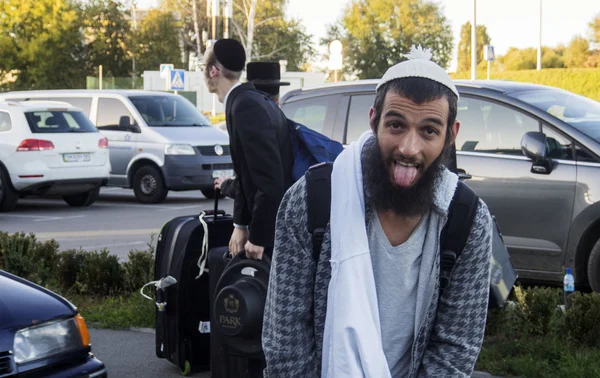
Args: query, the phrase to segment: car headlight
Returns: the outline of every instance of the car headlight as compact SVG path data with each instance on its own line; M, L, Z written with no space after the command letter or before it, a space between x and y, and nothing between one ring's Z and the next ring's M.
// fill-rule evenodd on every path
M195 151L193 147L191 145L179 144L167 144L165 145L165 149L164 151L165 155L195 155Z
M20 330L16 333L14 341L14 360L16 364L21 364L61 353L79 349L89 345L90 337L85 322L81 316L77 315L75 318L71 318L64 320L50 322Z

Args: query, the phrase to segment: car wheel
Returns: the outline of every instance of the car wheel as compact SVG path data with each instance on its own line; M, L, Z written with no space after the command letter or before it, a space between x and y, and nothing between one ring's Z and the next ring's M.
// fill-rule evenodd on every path
M10 211L15 208L19 197L18 193L13 187L8 174L4 168L0 166L0 212L6 212Z
M161 172L155 167L147 165L142 167L135 172L133 179L133 187L136 198L139 202L147 204L160 203L166 198L168 191L165 185Z
M204 196L208 199L214 199L216 195L216 194L215 190L211 188L212 189L202 189L201 191ZM222 193L220 193L219 198L221 199L225 197Z
M588 277L591 287L594 292L600 293L600 238L593 247L589 258L587 267L588 271Z
M95 202L99 196L100 187L94 189L80 194L65 196L62 197L68 205L72 207L84 207L89 206Z

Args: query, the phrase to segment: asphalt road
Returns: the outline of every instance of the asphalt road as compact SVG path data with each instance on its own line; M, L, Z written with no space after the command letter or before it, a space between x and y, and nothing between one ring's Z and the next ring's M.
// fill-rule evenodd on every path
M92 346L92 352L106 365L109 378L122 378L129 377L144 378L148 377L179 378L183 377L177 367L166 360L157 358L155 354L155 336L152 330L144 331L89 329ZM488 373L475 371L470 377L475 378L502 378L494 377ZM210 378L210 372L197 372L190 375L190 377L205 378Z
M179 368L166 360L155 356L155 333L119 330L89 329L92 346L92 351L97 358L103 362L107 368L108 378L127 378L131 377L142 378L150 377L171 378L182 378ZM198 372L189 375L189 377L210 378L209 372Z
M146 205L137 202L132 190L116 188L102 188L99 200L88 208L71 208L61 199L25 198L19 200L16 210L6 213L0 213L0 230L11 233L22 232L28 233L34 232L39 240L55 239L60 245L61 250L73 249L98 250L106 248L119 257L121 261L126 261L130 249L146 249L152 235L157 235L164 223L177 216L199 214L202 209L213 209L215 200L208 200L198 191L170 192L166 200L162 203L154 205ZM233 209L233 199L221 199L219 208L231 213Z

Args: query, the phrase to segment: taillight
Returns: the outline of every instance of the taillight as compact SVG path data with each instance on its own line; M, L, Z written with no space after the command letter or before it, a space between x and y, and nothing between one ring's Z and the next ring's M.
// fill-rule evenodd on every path
M20 145L18 146L17 151L40 151L54 149L55 147L51 141L34 139L27 139L22 141Z
M106 138L101 138L98 143L98 147L101 148L108 148L108 139Z

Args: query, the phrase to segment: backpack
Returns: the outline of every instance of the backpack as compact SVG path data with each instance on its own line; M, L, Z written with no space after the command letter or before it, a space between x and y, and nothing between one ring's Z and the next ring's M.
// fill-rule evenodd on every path
M308 171L310 167L319 163L329 162L333 162L336 158L344 149L342 144L327 137L293 120L287 119L293 154L292 181L294 183L303 176Z
M449 208L448 219L441 233L440 240L441 249L440 258L440 298L443 290L447 288L452 278L452 272L456 261L462 252L467 242L479 202L479 197L469 186L459 181ZM331 174L333 167L333 163L322 163L309 168L305 175L307 196L307 227L312 237L313 252L312 257L314 261L318 262L326 226L329 221L331 198ZM503 307L518 276L514 268L495 219L493 217L492 266L492 271L489 304L489 308L499 308Z

